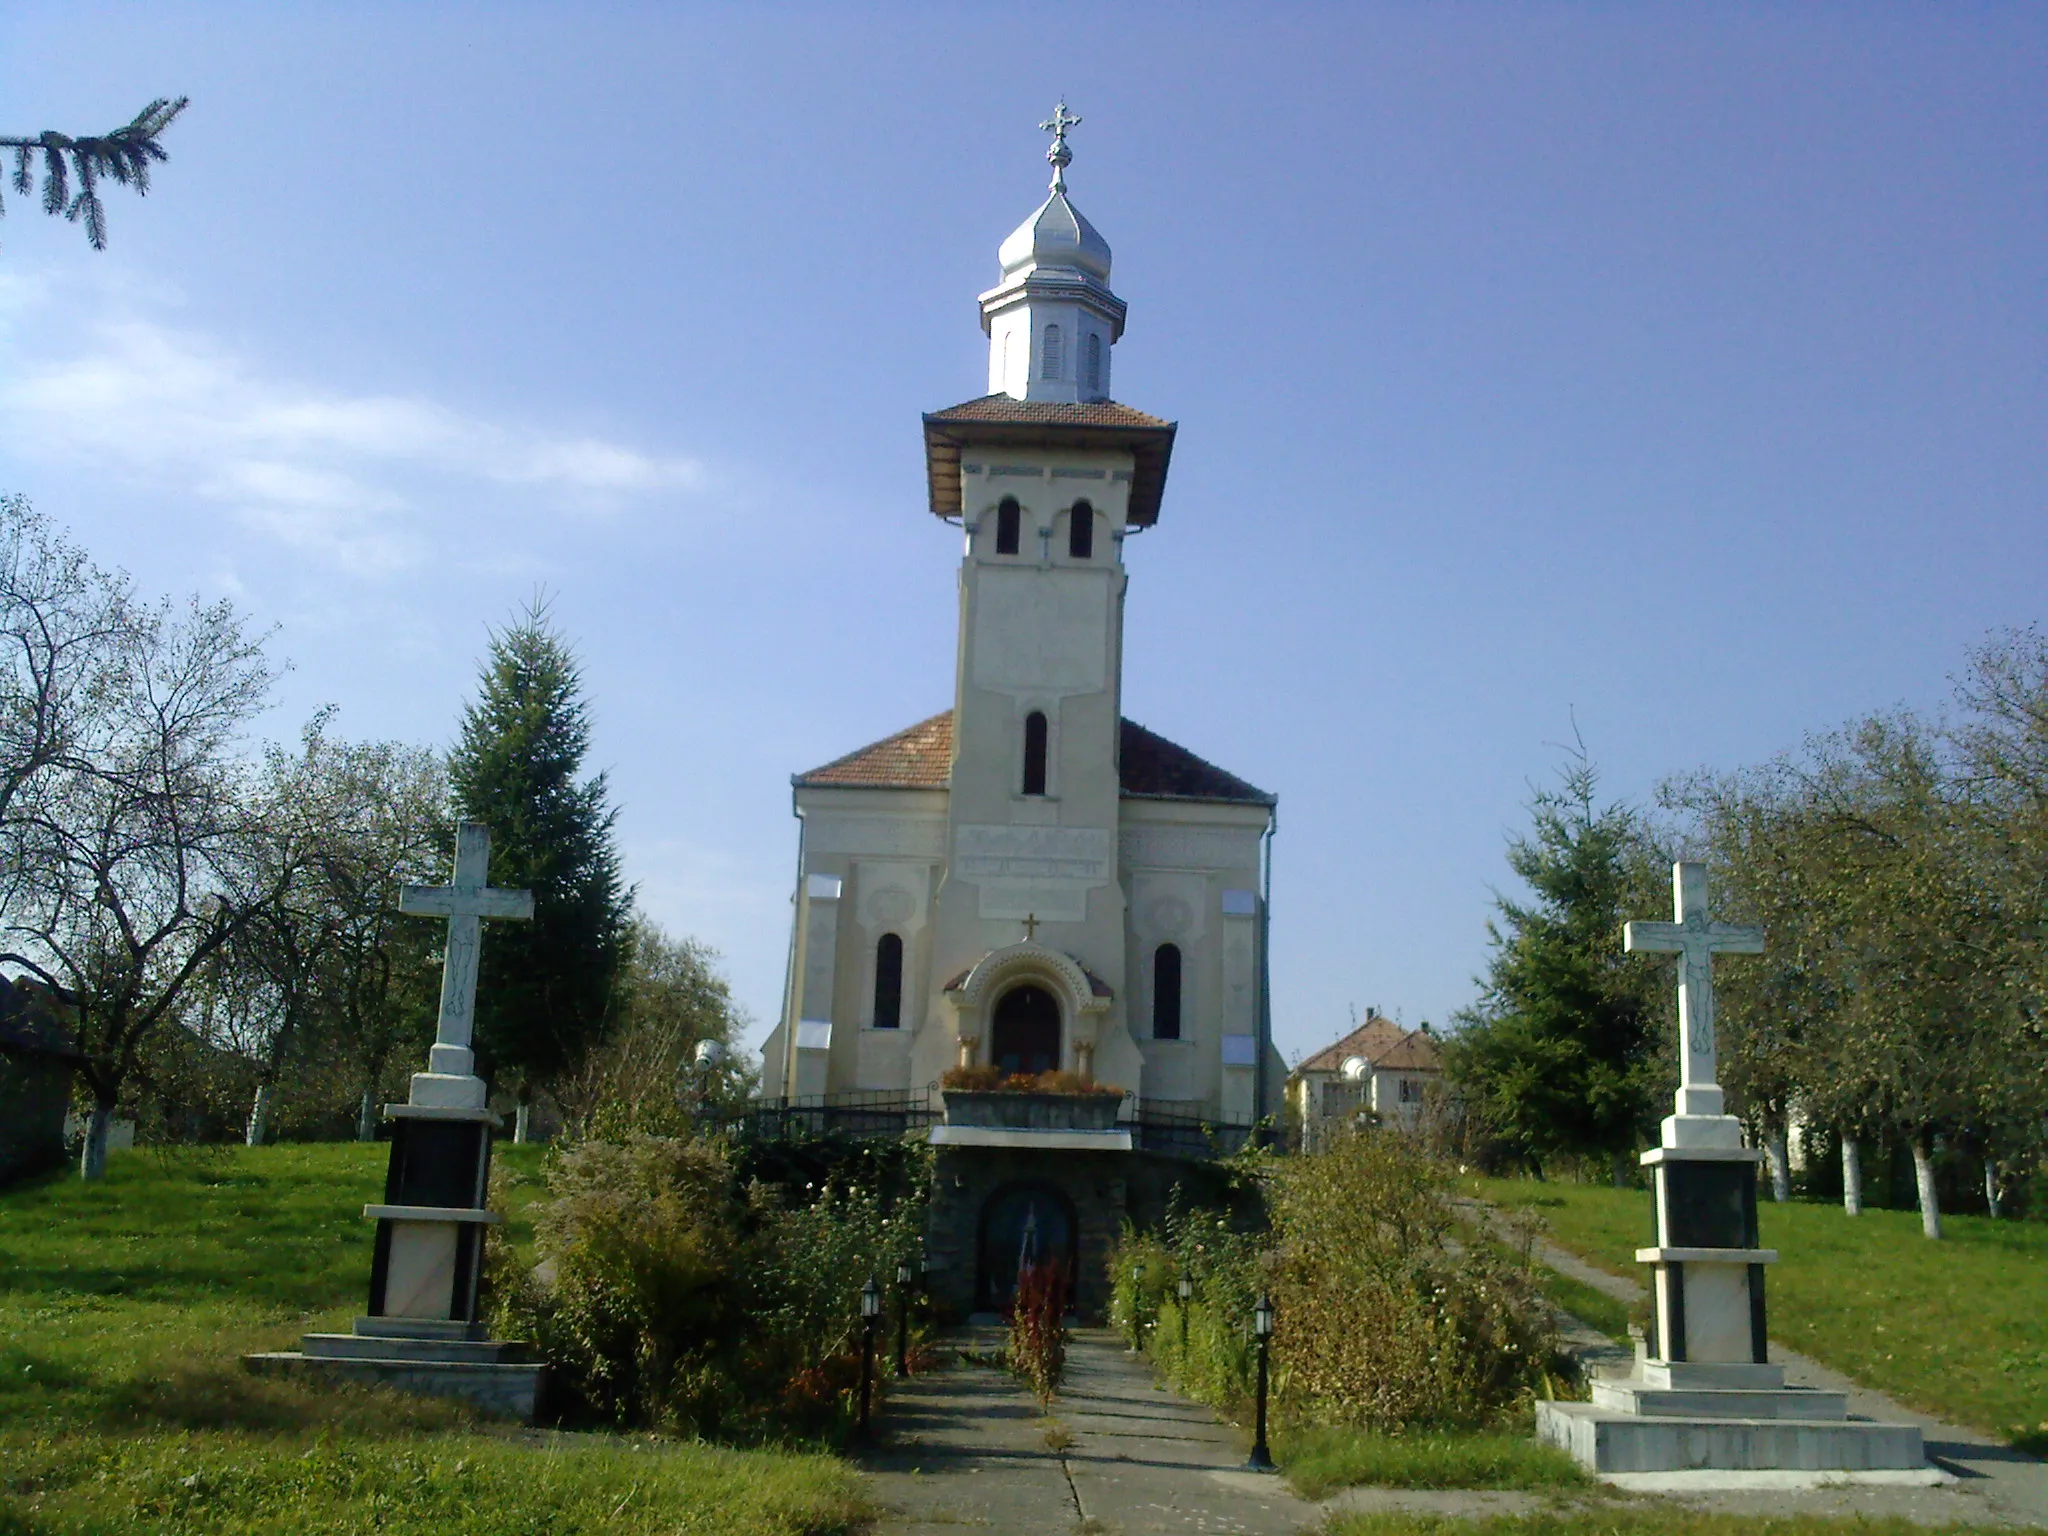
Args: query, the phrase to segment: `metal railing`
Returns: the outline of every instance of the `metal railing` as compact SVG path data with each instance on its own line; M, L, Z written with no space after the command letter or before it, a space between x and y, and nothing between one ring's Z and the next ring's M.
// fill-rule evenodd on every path
M859 1091L754 1101L721 1123L728 1133L744 1139L806 1138L824 1136L897 1137L945 1123L942 1095L935 1084L920 1089ZM1195 1159L1225 1158L1242 1150L1252 1138L1254 1126L1217 1116L1204 1102L1131 1097L1121 1107L1116 1124L1130 1131L1137 1150Z

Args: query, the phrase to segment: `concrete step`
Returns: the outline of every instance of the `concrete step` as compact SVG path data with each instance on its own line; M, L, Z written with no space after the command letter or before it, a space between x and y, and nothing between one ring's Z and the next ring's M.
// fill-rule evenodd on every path
M1847 1392L1808 1388L1782 1388L1775 1390L1674 1389L1654 1387L1632 1380L1595 1380L1592 1384L1592 1404L1601 1410L1634 1416L1715 1419L1784 1419L1808 1421L1839 1421L1847 1418Z
M1921 1432L1917 1425L1880 1423L1866 1420L1641 1416L1614 1412L1592 1403L1544 1402L1537 1405L1537 1438L1568 1451L1580 1464L1597 1473L1733 1470L1853 1471L1918 1469L1926 1464Z
M254 1374L278 1375L383 1386L412 1393L464 1399L486 1414L528 1424L534 1423L545 1366L533 1363L447 1362L319 1356L298 1352L275 1352L242 1357L244 1368Z
M522 1343L506 1341L370 1337L353 1334L309 1334L302 1337L301 1350L308 1356L333 1359L369 1359L421 1364L462 1363L489 1364L531 1364L529 1349Z

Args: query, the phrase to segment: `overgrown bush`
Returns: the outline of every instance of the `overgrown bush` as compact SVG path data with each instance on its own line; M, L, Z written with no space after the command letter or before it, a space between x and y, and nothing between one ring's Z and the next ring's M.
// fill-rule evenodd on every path
M1009 1327L1008 1361L1012 1370L1025 1381L1042 1403L1051 1400L1063 1374L1067 1336L1065 1324L1068 1296L1063 1264L1050 1260L1024 1266L1018 1274Z
M747 1176L744 1162L723 1142L635 1134L616 1142L586 1141L550 1155L545 1174L550 1197L534 1205L536 1264L527 1272L501 1244L492 1251L497 1327L536 1340L565 1390L567 1416L706 1436L829 1435L844 1427L858 1379L859 1291L870 1274L887 1284L921 1244L926 1180L825 1179L785 1185ZM852 1166L908 1172L914 1156L849 1159Z
M1340 1138L1318 1155L1291 1160L1279 1171L1271 1193L1277 1237L1272 1290L1280 1318L1273 1343L1279 1397L1290 1412L1314 1421L1386 1430L1491 1423L1543 1387L1557 1344L1550 1313L1524 1279L1483 1245L1454 1243L1450 1189L1444 1174L1394 1133L1365 1131Z

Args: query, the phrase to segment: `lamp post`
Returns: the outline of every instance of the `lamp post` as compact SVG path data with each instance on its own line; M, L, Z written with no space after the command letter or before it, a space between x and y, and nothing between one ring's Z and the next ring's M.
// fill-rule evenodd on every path
M1258 1373L1254 1446L1246 1466L1247 1470L1265 1472L1276 1471L1267 1443L1267 1405L1269 1346L1274 1324L1274 1309L1268 1293L1262 1292L1254 1308L1254 1330L1258 1345Z
M1179 1313L1180 1353L1183 1371L1185 1371L1188 1342L1188 1311L1193 1289L1191 1278L1184 1270L1177 1282L1177 1294L1179 1302Z
M875 1279L871 1274L860 1292L860 1310L862 1321L862 1360L857 1435L863 1440L871 1439L871 1407L875 1325L881 1310L881 1296Z
M908 1260L899 1261L896 1272L899 1304L895 1374L899 1379L908 1377L907 1362L907 1322L911 1293L912 1269Z
M1142 1260L1136 1260L1132 1266L1133 1293L1130 1317L1130 1342L1127 1348L1127 1354L1138 1354L1143 1347L1144 1327L1142 1315L1145 1265Z

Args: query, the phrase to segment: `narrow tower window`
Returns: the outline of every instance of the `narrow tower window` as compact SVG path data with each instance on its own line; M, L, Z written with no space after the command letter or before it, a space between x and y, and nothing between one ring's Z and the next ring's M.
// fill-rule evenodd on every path
M902 994L903 942L899 935L887 933L879 940L876 953L874 1008L874 1027L892 1029L900 1027Z
M1100 334L1091 332L1087 337L1085 348L1086 387L1091 394L1099 395L1102 390L1102 342Z
M1063 370L1062 343L1061 328L1056 324L1049 324L1044 327L1042 355L1041 378L1049 380L1061 378Z
M1046 714L1034 710L1026 716L1024 724L1024 756L1022 790L1024 795L1039 796L1046 794L1048 727Z
M1019 504L1014 498L1006 497L1000 502L997 513L996 554L1018 554L1020 541L1021 511Z
M1073 559L1084 560L1092 558L1093 532L1095 517L1091 504L1084 499L1075 503L1070 513L1069 534L1069 554Z
M1156 948L1154 959L1153 994L1153 1036L1158 1039L1177 1040L1181 1038L1181 1004L1182 956L1177 944L1167 943Z

